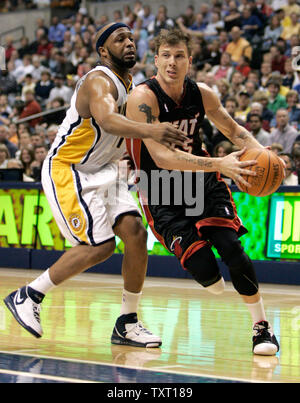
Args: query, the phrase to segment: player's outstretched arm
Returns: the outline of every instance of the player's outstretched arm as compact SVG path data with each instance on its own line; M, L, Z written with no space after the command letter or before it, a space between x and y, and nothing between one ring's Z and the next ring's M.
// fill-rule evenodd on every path
M205 84L199 83L198 85L202 95L203 103L206 115L209 120L214 123L218 130L224 134L232 143L236 145L241 149L246 148L246 149L257 148L264 148L245 128L235 122L222 105L219 99L215 93L207 86Z
M100 126L106 131L110 133L121 137L147 139L148 138L152 138L156 141L168 147L171 147L175 145L183 145L186 139L184 133L169 124L160 124L153 132L153 128L148 122L141 124L129 119L118 113L116 101L113 96L113 89L109 79L99 74L87 79L86 87L86 91L88 91L90 112Z

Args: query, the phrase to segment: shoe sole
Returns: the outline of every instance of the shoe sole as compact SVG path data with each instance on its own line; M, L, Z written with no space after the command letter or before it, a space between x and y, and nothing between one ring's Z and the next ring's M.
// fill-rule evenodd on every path
M15 293L17 292L13 293L8 296L3 300L5 304L9 310L12 314L16 321L26 330L35 337L37 338L41 338L41 335L38 333L33 329L25 324L19 316L17 312L14 307L14 303L13 300Z
M111 338L111 343L113 344L120 345L124 345L136 347L147 348L157 348L161 346L162 342L156 342L140 343L133 340L122 338L120 336L113 334Z

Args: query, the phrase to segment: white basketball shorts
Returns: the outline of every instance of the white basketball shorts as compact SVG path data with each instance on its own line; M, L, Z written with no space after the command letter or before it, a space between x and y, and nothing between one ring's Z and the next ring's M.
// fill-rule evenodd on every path
M96 172L92 173L84 172L73 165L58 163L52 166L47 158L43 164L42 177L42 185L53 214L55 220L63 236L74 246L81 244L86 244L96 246L111 239L115 236L113 228L116 224L119 217L127 213L132 215L141 216L137 205L129 191L127 183L119 178L118 173L118 165L114 163L107 164Z

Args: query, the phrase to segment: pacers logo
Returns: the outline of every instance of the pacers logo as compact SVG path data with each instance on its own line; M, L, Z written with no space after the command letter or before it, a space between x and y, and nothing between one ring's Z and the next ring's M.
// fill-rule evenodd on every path
M74 231L79 232L81 229L83 225L81 217L78 215L74 214L69 217L69 222L72 227Z
M0 47L0 71L2 70L6 70L5 52L5 48L1 46Z

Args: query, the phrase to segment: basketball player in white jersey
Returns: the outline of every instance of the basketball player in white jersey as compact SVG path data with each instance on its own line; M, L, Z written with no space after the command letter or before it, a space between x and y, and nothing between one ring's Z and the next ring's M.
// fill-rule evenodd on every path
M96 37L96 47L101 59L101 65L92 70L79 81L72 99L71 104L43 166L42 177L42 184L56 221L63 235L73 246L52 266L34 281L7 296L4 301L18 322L28 331L36 337L41 337L43 332L40 322L40 305L46 293L64 281L109 258L115 250L115 234L125 243L125 249L122 267L124 282L121 311L110 341L115 344L124 344L141 347L160 347L161 339L145 329L137 317L137 311L147 267L147 233L143 225L138 208L128 190L127 183L118 176L118 162L125 152L124 137L150 138L168 146L181 145L186 141L185 135L168 123L158 125L140 124L129 120L124 116L127 97L132 88L132 78L128 71L136 63L136 50L131 30L123 23L113 23L101 28Z

